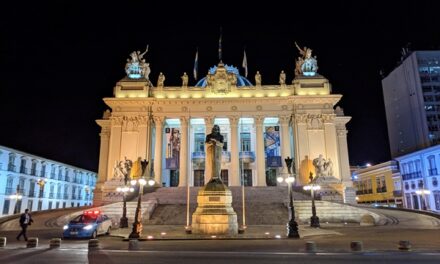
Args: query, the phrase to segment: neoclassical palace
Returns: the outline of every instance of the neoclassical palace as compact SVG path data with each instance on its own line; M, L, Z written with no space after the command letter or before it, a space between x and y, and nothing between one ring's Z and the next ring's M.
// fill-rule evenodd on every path
M294 160L293 172L296 177L296 185L308 184L310 173L316 174L312 161L321 155L332 164L330 176L337 177L345 187L352 187L349 166L346 123L352 118L344 115L341 108L335 106L343 95L331 94L331 86L328 80L317 73L317 63L309 49L304 49L297 61L294 80L290 85L285 82L285 73L281 71L279 84L266 85L261 83L261 75L257 71L254 84L239 73L238 69L221 61L209 70L208 74L198 81L195 86L188 86L188 76L184 72L181 86L166 86L165 77L161 72L154 86L149 78L149 64L142 58L145 53L133 52L125 67L127 75L114 86L114 97L103 99L111 110L106 111L102 119L96 121L101 128L101 140L98 179L95 202L99 204L105 193L99 194L106 182L114 180L116 164L125 159L136 161L138 157L149 161L146 177L154 179L157 185L165 187L186 186L203 186L209 179L204 175L210 175L205 169L205 138L211 131L214 124L219 125L221 133L224 137L221 177L224 183L230 186L276 186L278 176L286 177L287 171L284 159L291 156Z

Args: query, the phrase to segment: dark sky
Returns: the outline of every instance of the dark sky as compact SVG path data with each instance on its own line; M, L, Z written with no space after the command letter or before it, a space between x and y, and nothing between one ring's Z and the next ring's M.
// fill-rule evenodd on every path
M70 1L72 3L47 3L40 1L31 4L14 1L18 4L2 4L0 47L0 144L30 153L87 169L97 171L99 154L99 128L95 122L106 108L101 98L112 97L114 84L125 76L124 66L130 52L143 49L149 43L150 49L146 56L152 70L150 77L155 84L159 71L166 75L166 85L179 85L182 72L192 73L195 51L199 47L199 75L204 75L210 67L217 63L217 49L220 25L223 29L223 62L241 66L244 46L247 53L250 81L258 69L262 75L264 84L276 84L281 70L286 71L289 84L293 77L295 57L299 56L293 41L311 48L318 58L319 70L333 85L333 93L342 94L343 98L339 104L352 119L348 125L348 140L351 165L383 162L390 158L384 108L379 71L390 72L399 62L401 48L410 43L413 50L439 49L440 33L438 15L440 5L433 1L398 1L395 6L373 1L330 1L326 4L308 1L301 5L294 2L278 3L271 1L264 4L241 5L234 2L221 2L211 1L192 6L185 1L179 4L162 1L156 4L151 1L121 1L117 4ZM195 85L192 77L189 85Z

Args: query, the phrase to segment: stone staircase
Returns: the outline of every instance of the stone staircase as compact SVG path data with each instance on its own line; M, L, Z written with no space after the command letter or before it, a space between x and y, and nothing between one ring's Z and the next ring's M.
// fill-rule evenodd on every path
M245 203L246 225L274 225L285 224L288 218L288 211L286 206L288 201L287 187L245 187ZM145 224L166 225L186 225L187 213L187 187L174 187L170 188L162 188L158 189L154 192L143 195L143 200L154 200L158 202L158 205L150 219L144 218ZM242 187L230 187L233 198L232 206L237 214L238 224L242 223ZM197 205L197 194L201 187L190 187L190 222ZM294 200L309 200L311 196L298 192L293 192Z

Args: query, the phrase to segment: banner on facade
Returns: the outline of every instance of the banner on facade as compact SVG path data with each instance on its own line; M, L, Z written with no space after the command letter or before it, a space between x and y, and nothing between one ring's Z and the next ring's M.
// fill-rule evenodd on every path
M268 126L266 127L265 128L264 139L265 153L267 158L269 157L276 156L280 156L279 149L280 145L279 126Z
M267 167L282 167L281 157L279 156L268 156L266 160L266 163Z
M165 131L166 135L167 147L166 154L166 158L175 158L179 159L180 147L180 132L179 128L166 128Z
M166 169L175 170L179 169L179 157L175 157L171 158L166 158Z

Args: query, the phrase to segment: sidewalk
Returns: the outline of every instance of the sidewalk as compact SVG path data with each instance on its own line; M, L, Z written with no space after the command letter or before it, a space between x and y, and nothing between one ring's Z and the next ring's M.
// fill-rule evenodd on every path
M237 234L232 236L224 235L218 235L214 236L210 235L186 234L184 226L176 225L143 225L142 237L141 240L183 240L217 239L273 239L286 238L286 234L287 230L285 225L254 225L248 226L244 234ZM300 237L303 238L312 236L333 235L342 235L341 233L325 228L312 228L307 225L299 225L299 231ZM127 239L132 230L130 226L129 228L115 229L111 231L111 236L120 237Z

